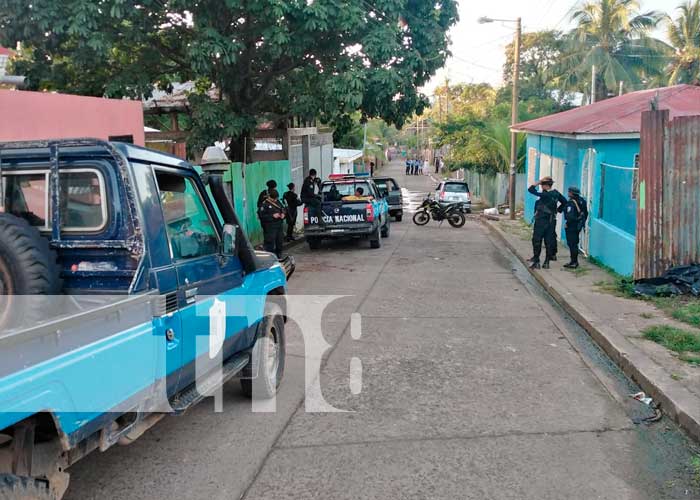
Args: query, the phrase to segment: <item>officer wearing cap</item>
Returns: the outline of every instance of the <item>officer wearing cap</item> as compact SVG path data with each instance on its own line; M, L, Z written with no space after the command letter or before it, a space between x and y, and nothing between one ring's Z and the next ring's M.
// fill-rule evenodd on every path
M566 204L567 200L556 190L552 188L554 182L552 178L548 176L543 178L536 184L531 185L528 189L528 192L538 197L535 207L534 224L532 241L533 249L533 254L531 268L536 269L543 268L548 269L550 258L555 252L556 244L557 246L555 229L556 221L556 215L560 205ZM540 267L540 257L543 239L545 243L546 253L544 261ZM537 185L541 185L541 191L537 191Z
M570 262L564 265L565 268L575 269L579 267L578 259L579 249L578 250L580 232L584 228L588 215L587 203L585 199L581 197L579 188L573 186L568 188L568 200L565 205L559 207L559 211L564 213L565 223L565 231L567 243L570 251Z

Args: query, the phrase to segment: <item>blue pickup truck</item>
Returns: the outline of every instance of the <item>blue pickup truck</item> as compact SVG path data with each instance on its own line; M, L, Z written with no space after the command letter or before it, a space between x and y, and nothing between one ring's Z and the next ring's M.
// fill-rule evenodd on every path
M329 179L321 184L321 207L323 223L319 220L318 214L314 214L309 206L304 208L304 234L311 250L319 249L324 239L352 238L369 240L370 248L381 248L381 239L390 237L390 216L387 195L379 191L373 180L367 174L332 174Z
M92 451L132 442L167 414L180 414L236 377L244 393L253 398L273 398L281 382L285 364L286 278L293 270L268 253L254 250L241 228L222 175L226 167L222 163L204 166L202 176L191 165L174 157L131 145L88 139L0 143L0 424L0 498L62 498L68 486L68 467Z

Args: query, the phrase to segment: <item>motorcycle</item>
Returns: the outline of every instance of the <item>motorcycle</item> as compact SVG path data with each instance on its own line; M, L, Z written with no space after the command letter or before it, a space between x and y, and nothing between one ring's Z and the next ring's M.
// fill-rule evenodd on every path
M446 220L452 227L459 228L465 225L466 219L462 211L462 203L456 203L443 205L433 199L428 195L423 201L418 210L413 217L413 222L417 225L421 226L425 225L432 219L441 223Z

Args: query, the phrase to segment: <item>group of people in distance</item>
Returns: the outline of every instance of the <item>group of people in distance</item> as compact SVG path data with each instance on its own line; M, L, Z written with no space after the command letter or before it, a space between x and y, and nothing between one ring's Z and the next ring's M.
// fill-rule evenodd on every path
M282 258L282 249L284 240L295 241L294 232L298 215L298 208L302 205L307 205L314 214L320 213L321 201L321 182L315 169L311 169L308 176L304 181L301 192L301 198L296 192L296 187L294 183L289 183L281 201L277 187L277 182L272 179L266 182L266 188L259 195L257 202L258 216L260 220L264 235L263 247L266 251L275 253L278 258ZM284 233L284 224L286 220L286 239Z
M405 164L406 168L405 175L418 175L427 173L427 161L423 161L416 158L407 159Z

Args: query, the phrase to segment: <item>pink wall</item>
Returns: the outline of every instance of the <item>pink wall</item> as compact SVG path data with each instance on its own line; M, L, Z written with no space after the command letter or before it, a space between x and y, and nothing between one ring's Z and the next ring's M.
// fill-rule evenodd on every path
M0 90L0 141L55 139L60 138L94 137L107 140L109 136L132 135L135 144L144 146L145 142L142 102L136 101L109 99L50 93L6 90Z

